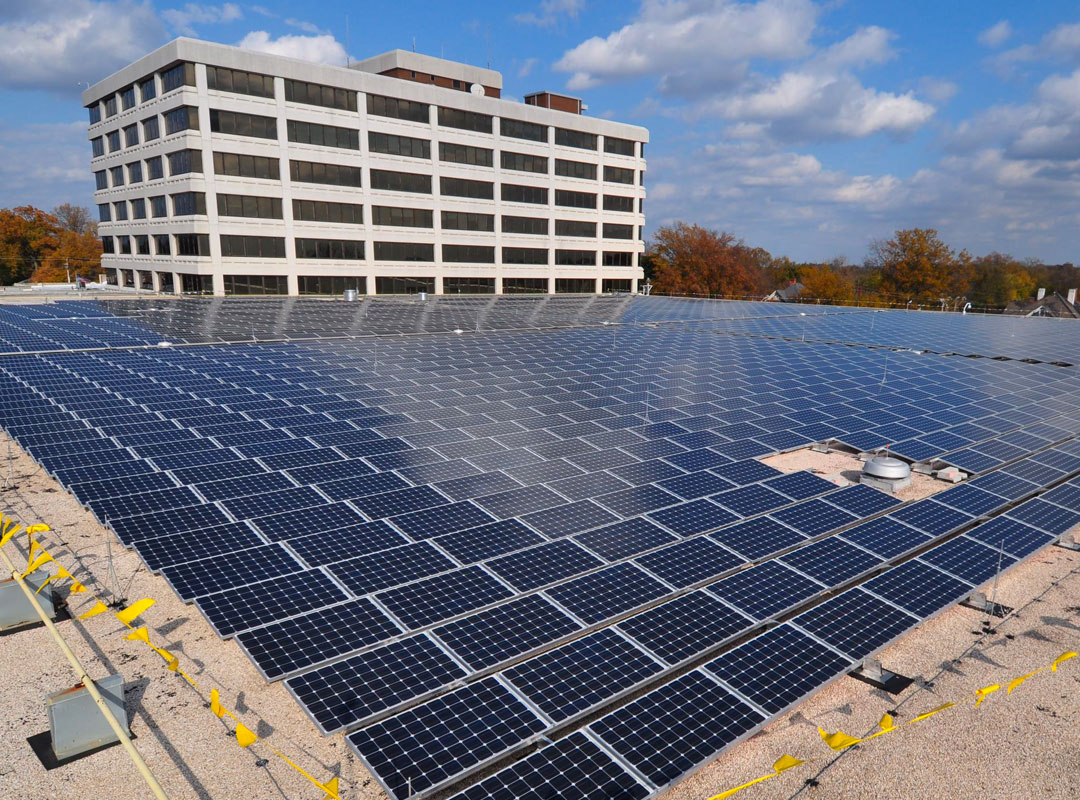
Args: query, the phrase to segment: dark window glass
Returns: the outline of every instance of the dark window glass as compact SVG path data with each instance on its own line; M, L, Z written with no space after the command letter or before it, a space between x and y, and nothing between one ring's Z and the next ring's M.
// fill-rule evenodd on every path
M505 294L546 294L548 291L548 278L503 278L502 285L502 292Z
M116 237L119 247L119 254L129 255L132 253L130 236L125 235ZM131 285L130 279L127 285ZM127 272L130 276L130 271Z
M603 252L603 266L626 267L631 267L633 264L633 254L628 252Z
M180 256L210 256L209 241L209 236L206 234L176 234L176 254Z
M201 275L181 274L181 292L185 294L208 295L213 294L213 283L212 276L208 275Z
M173 276L171 272L160 272L158 273L160 291L166 293L173 293L174 291Z
M376 294L414 294L421 292L434 293L435 281L434 277L376 277Z
M604 166L604 181L627 184L634 184L634 170L625 168L609 166Z
M101 237L102 248L104 254L115 254L115 243L113 237L109 236Z
M146 213L145 200L142 198L131 199L131 211L133 219L146 219Z
M199 192L185 192L171 195L174 216L206 215L205 193Z
M139 183L143 181L142 162L137 161L127 165L129 181L129 183Z
M510 202L528 203L532 204L547 205L548 201L548 189L541 187L507 184L503 183L501 187L502 200Z
M415 158L430 159L430 142L426 140L372 131L368 134L369 144L369 151L376 153L382 153Z
M135 87L133 85L121 90L120 94L122 109L127 110L135 106L136 102Z
M286 123L289 142L355 150L359 150L359 131L355 129L290 120Z
M570 191L557 189L555 192L555 206L596 209L596 194L592 193Z
M92 152L92 157L100 157L105 154L104 141L103 137L97 137L91 140Z
M460 144L441 142L439 146L440 160L445 162L466 164L487 167L493 166L493 150Z
M633 238L634 228L632 225L626 225L607 223L603 223L603 238L608 239L624 239L629 240Z
M631 140L623 139L610 136L604 136L604 152L628 156L633 156L635 149L635 142Z
M284 83L285 87L285 97L287 101L355 112L357 108L357 95L355 91L332 87L318 84L286 79Z
M272 117L213 109L210 109L210 121L211 131L224 134L267 139L277 139L276 119Z
M591 180L595 180L597 176L597 165L583 162L560 159L555 159L555 174L560 176Z
M611 211L632 213L634 209L634 198L630 197L607 195L603 195L603 206L604 210Z
M190 86L196 86L194 65L190 63L181 63L161 72L162 94L167 93L185 85Z
M500 156L502 168L510 170L523 171L542 174L547 174L548 170L548 159L544 157L513 152L503 151Z
M282 219L282 204L280 198L224 194L218 193L217 198L218 213L220 216L273 219Z
M547 248L528 248L502 247L502 258L504 263L509 264L548 264L549 255Z
M207 88L209 89L267 98L274 98L274 81L271 76L209 65L205 68L207 72Z
M108 189L108 174L106 170L102 170L94 173L95 179L95 185L97 190Z
M166 198L164 195L150 197L151 213L154 218L163 218L167 217L167 203Z
M146 163L148 180L154 180L164 178L163 161L162 156L155 156L150 158L146 159Z
M346 289L354 290L362 294L366 294L366 278L362 276L306 276L300 275L298 279L298 291L300 295L342 295Z
M450 263L494 263L494 247L477 245L463 245L443 244L442 249L443 261Z
M135 239L136 253L139 255L150 255L151 253L150 248L149 235L138 235L134 237Z
M124 168L121 166L116 166L109 169L111 179L111 183L113 187L123 186L125 184L124 175Z
M572 237L588 237L595 238L596 234L596 223L571 220L555 220L555 232L556 236Z
M155 249L157 255L170 255L171 251L170 236L167 234L154 234L154 241Z
M141 100L145 102L156 97L157 93L156 88L156 84L154 76L150 76L139 84Z
M158 117L154 116L147 119L142 122L143 128L143 140L148 142L159 138L160 134Z
M128 210L126 201L121 201L113 203L113 219L116 221L124 221L128 219Z
M372 225L379 225L404 227L433 228L433 212L428 209L423 209L377 206L372 206Z
M133 124L125 127L123 130L124 141L125 147L131 147L139 144L139 133L137 124Z
M555 265L582 266L596 266L596 254L594 251L557 249L555 252Z
M592 294L596 292L596 283L594 279L574 278L556 278L555 284L555 293L581 293Z
M361 168L349 166L300 161L290 161L291 180L298 182L357 187L361 186Z
M423 123L428 123L430 119L429 105L401 99L368 94L367 99L367 109L369 114Z
M221 253L223 257L274 258L285 258L285 237L255 236L232 235L220 234Z
M183 106L164 113L166 136L187 130L199 130L198 110L194 107ZM211 112L212 120L212 129L216 130L213 126L213 112Z
M215 174L276 180L280 180L279 159L270 157L214 152L213 157Z
M288 293L287 276L264 275L260 276L240 275L223 275L224 291L226 295L283 295Z
M466 179L442 177L440 181L440 190L442 195L478 199L494 199L493 190L494 184L490 182L470 180Z
M613 279L607 278L602 280L602 292L607 293L627 293L631 291L632 282L631 279Z
M295 251L297 259L364 260L364 241L328 239L298 238L295 241Z
M471 213L452 211L441 211L441 225L442 229L480 231L494 231L494 215L488 214Z
M559 128L555 128L555 143L558 145L590 150L597 150L597 139L596 135L583 132Z
M486 278L448 277L443 279L443 294L495 294L495 278Z
M363 206L359 204L352 204L332 202L294 199L292 203L294 220L301 221L326 222L341 224L363 225Z
M107 222L111 221L111 207L109 203L98 204L99 222Z
M115 95L111 95L105 99L105 115L107 119L117 114L117 101Z
M549 229L548 220L545 218L534 218L502 215L502 231L505 233L512 233L532 235L547 235Z
M170 176L191 173L202 173L201 151L197 150L181 150L176 152L168 154L169 170Z
M492 134L492 116L453 108L438 107L438 124L442 126Z
M96 103L88 107L89 117L90 124L95 124L101 122L101 109L99 103Z
M374 258L378 261L401 261L434 262L434 244L403 242L374 242Z
M431 194L431 176L409 173L372 169L370 172L371 188L379 190L422 193Z
M106 134L106 136L108 143L108 149L110 153L115 152L121 149L121 140L119 131L113 131Z
M503 136L542 142L547 142L548 138L546 126L533 123L509 119L500 118L500 131Z

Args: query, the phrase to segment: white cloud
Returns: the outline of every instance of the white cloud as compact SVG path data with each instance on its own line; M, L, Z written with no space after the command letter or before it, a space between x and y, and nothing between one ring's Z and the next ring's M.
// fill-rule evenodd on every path
M925 76L918 81L918 92L933 102L938 104L942 104L946 103L954 97L959 91L959 86L955 83L946 79Z
M861 27L854 34L826 48L813 61L821 68L833 70L848 68L858 69L869 65L885 63L896 57L896 52L891 45L897 34L877 26Z
M92 205L93 184L88 166L89 148L86 136L87 125L85 121L49 124L33 123L20 126L0 123L0 207L31 204L40 208L49 209L63 202L71 202L78 205Z
M1002 20L997 23L983 30L978 36L978 42L984 46L992 48L998 47L1005 43L1013 34L1013 29L1011 23L1007 20Z
M530 75L532 71L539 62L538 58L532 57L534 58L527 58L522 61L517 71L517 78L524 78Z
M576 19L585 6L585 0L542 0L539 11L516 14L514 20L523 24L535 25L539 27L550 27L558 23L561 17L565 16L571 19Z
M346 64L347 57L344 47L330 34L314 35L283 35L273 39L267 31L251 31L236 45L242 48L319 63L342 66Z
M199 35L192 25L197 23L218 24L242 19L242 13L240 7L233 3L225 3L218 6L189 3L180 9L169 9L162 11L162 17L179 33L190 36Z
M167 37L165 29L150 3L131 0L43 0L43 2L18 4L9 10L5 2L4 21L0 23L0 86L13 89L42 89L68 93L78 92L80 83L95 83L164 42Z

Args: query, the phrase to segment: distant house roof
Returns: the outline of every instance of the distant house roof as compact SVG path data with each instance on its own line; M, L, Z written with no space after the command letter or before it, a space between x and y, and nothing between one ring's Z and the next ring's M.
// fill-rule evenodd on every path
M1011 315L1080 318L1080 307L1075 303L1071 303L1064 297L1055 291L1040 299L1032 298L1010 302L1003 313Z
M793 281L785 287L776 290L764 298L765 301L772 302L795 302L806 289L804 285L797 281Z

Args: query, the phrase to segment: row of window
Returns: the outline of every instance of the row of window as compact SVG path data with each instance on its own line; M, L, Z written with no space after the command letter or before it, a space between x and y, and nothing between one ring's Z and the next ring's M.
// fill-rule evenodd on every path
M122 89L118 93L105 98L88 106L90 124L101 122L103 108L105 118L111 118L121 110L126 111L136 106L137 102L146 102L158 96L157 80L160 76L161 93L165 94L185 85L196 86L194 65L190 63L181 63L170 66L156 75L151 75ZM135 93L138 92L138 101Z

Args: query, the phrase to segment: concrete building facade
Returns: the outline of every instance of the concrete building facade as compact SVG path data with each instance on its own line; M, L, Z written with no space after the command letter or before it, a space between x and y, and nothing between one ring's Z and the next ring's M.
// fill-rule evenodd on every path
M641 274L646 128L583 116L581 100L547 92L527 96L525 103L501 99L502 77L498 72L399 50L339 68L188 39L176 39L85 91L105 272L110 282L167 292L217 294L339 294L348 288L371 294L432 293L527 293L635 291Z

